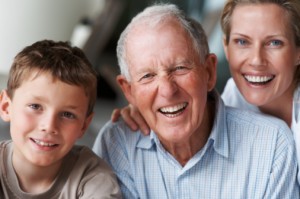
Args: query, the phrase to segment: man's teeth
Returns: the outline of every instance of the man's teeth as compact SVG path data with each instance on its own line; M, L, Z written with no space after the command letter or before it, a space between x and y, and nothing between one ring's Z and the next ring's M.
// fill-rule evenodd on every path
M55 144L49 143L34 139L33 140L34 142L39 145L47 147L51 147L57 145Z
M255 83L265 83L269 81L275 77L273 76L254 76L246 75L244 76L247 81Z
M183 104L179 104L175 106L172 106L160 108L160 111L163 113L169 114L173 114L177 113L177 112L182 110L183 109L187 106L187 103L181 103Z

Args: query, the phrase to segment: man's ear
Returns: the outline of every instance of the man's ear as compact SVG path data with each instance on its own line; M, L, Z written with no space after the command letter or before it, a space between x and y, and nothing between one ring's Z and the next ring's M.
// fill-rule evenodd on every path
M206 59L206 69L208 73L209 77L208 78L207 87L208 91L209 91L213 90L216 84L217 76L217 56L214 54L212 53L208 55Z
M116 78L116 80L123 92L123 93L130 104L135 104L134 102L134 98L132 94L132 88L130 82L128 82L128 81L124 75L118 75Z
M8 122L10 121L10 110L11 100L9 96L8 95L6 90L2 90L0 94L0 115L3 120L3 121Z

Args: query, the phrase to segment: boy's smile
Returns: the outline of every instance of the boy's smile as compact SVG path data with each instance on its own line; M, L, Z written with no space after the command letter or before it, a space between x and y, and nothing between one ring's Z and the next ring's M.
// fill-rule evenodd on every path
M60 164L63 158L70 150L78 138L82 136L91 120L92 116L86 117L89 100L82 87L67 84L59 80L55 79L49 74L44 72L36 76L35 72L30 77L22 82L21 86L15 90L13 97L10 100L6 95L7 101L7 121L11 121L11 135L14 145L13 161L17 159L36 166L48 166Z

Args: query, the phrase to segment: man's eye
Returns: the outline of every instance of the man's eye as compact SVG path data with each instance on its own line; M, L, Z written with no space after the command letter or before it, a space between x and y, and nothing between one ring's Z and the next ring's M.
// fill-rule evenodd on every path
M174 68L176 69L174 70L183 70L187 68L183 66L178 66Z
M153 75L151 74L147 74L145 75L141 78L145 79L153 77Z
M145 81L149 80L154 77L154 74L148 73L144 75L138 80L141 81Z
M172 72L176 75L183 75L188 73L192 68L191 66L184 66L180 65L182 66L177 66L170 72Z
M30 104L29 107L34 110L40 110L41 108L42 107L38 104Z
M76 118L74 114L69 112L64 112L60 115L65 118L72 119Z

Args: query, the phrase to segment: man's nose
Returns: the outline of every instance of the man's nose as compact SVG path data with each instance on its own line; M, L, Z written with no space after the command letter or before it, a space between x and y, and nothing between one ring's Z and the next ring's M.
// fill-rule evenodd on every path
M171 77L167 76L162 76L164 77L160 77L159 86L159 92L161 96L166 97L173 97L176 92L177 92L178 88L178 86L175 79Z

